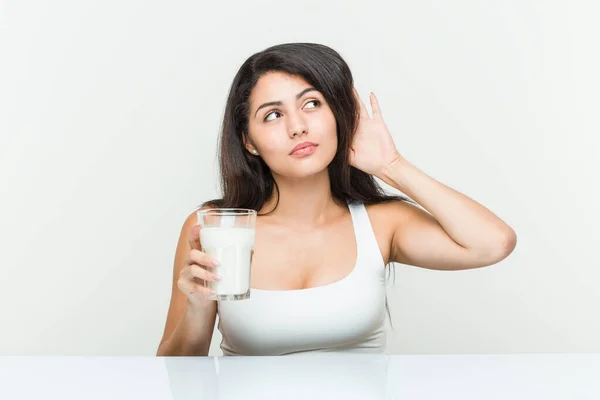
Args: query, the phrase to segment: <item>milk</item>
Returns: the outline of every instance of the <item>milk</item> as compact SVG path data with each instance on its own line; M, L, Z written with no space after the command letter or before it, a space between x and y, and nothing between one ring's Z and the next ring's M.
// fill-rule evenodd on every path
M203 251L221 263L219 267L209 269L223 278L217 282L206 282L207 286L216 291L217 295L215 298L221 300L237 300L249 297L251 256L254 246L255 232L253 228L235 227L203 227L200 233L201 243Z

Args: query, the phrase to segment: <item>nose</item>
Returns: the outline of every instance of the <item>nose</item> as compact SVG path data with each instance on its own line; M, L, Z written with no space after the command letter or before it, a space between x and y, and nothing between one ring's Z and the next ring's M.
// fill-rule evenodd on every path
M308 128L306 123L304 119L301 115L295 114L289 114L289 122L288 133L290 138L294 138L294 137L303 135L308 133Z

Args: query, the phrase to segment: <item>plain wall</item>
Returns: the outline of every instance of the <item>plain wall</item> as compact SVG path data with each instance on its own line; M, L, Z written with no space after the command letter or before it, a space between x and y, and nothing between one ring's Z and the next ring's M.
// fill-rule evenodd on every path
M514 228L518 236L518 247L508 259L484 269L446 272L397 265L395 280L390 281L388 294L395 331L390 330L388 354L433 353L600 352L599 292L600 264L596 253L600 243L599 146L599 70L597 3L564 1L386 1L219 2L177 1L2 1L0 10L0 355L154 355L163 330L170 295L174 251L183 220L198 204L217 195L216 143L228 89L239 66L250 55L276 43L303 41L324 43L339 51L353 70L357 88L367 105L369 90L377 94L386 122L401 153L424 172L485 205ZM211 347L211 355L220 354L218 332Z

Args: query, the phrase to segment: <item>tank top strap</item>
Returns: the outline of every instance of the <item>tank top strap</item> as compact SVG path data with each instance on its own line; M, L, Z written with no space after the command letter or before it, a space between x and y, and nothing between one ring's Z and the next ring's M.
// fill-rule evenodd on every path
M349 202L348 205L351 215L353 223L357 246L357 251L360 259L359 264L372 265L376 268L384 268L384 261L374 232L365 206L363 203L357 202Z

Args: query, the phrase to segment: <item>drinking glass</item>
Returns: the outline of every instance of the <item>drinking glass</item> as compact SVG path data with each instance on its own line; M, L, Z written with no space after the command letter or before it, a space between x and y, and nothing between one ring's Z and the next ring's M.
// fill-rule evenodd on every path
M212 300L229 301L241 300L250 298L251 259L254 248L256 215L256 210L236 208L216 208L197 211L198 222L201 226L200 233L200 240L202 251L219 262L219 266L210 270L222 277L221 281L213 282L205 281L204 285L214 290L217 294L207 297Z

